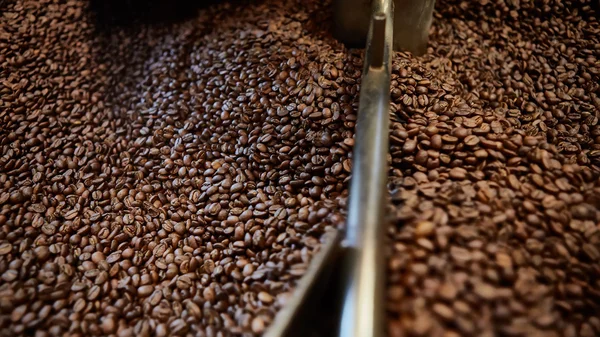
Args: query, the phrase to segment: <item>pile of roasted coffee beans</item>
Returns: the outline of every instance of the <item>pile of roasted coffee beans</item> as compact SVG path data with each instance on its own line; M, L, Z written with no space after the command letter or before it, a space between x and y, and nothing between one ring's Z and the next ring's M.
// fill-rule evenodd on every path
M360 58L349 59L341 45L306 30L313 12L324 12L327 5L294 3L236 7L225 4L201 11L196 18L175 24L147 24L99 29L86 1L18 1L2 7L0 27L0 335L71 336L111 335L126 336L198 336L259 335L266 329L304 271L326 228L343 224L344 206L356 115L351 104L357 99Z
M181 22L134 22L126 26L102 24L87 0L0 1L0 336L253 336L262 334L285 303L328 227L343 226L362 62L362 52L347 50L330 36L331 2L296 0L216 4ZM390 336L600 336L600 152L600 62L600 31L596 1L443 1L437 4L428 55L418 58L401 52L394 55L390 151L390 246L387 326Z
M391 336L586 336L600 336L600 51L600 29L598 3L591 1L494 1L438 1L430 39L429 54L421 59L399 53L394 59L392 99L394 103L391 143L392 166L389 183L394 205L390 214L396 223L389 231L393 240L388 267L388 328Z

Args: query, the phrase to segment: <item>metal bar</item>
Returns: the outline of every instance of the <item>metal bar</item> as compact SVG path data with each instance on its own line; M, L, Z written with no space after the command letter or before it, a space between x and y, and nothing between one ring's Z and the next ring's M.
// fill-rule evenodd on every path
M346 232L343 243L345 247L343 273L341 277L343 289L343 306L338 337L384 337L384 324L385 260L383 246L385 227L383 215L386 189L389 122L390 82L391 58L393 39L393 0L374 0L372 6L372 19L368 35L356 130ZM377 59L381 53L383 57L380 65ZM382 21L384 29L380 29ZM384 50L374 50L380 47Z

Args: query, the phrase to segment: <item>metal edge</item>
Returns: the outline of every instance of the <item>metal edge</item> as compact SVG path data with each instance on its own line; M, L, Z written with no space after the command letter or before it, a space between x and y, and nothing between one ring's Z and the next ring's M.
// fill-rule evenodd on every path
M335 259L340 247L341 235L339 230L334 229L323 234L325 236L325 242L311 261L305 274L301 277L290 299L277 314L274 321L267 330L263 337L279 337L288 336L294 324L300 317L303 307L309 299L311 293L325 272L325 268Z

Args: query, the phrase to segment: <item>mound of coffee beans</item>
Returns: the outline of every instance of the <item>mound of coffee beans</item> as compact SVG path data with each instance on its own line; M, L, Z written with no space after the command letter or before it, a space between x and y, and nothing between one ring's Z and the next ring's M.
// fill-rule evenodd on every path
M362 51L347 50L330 36L331 2L277 1L215 4L180 22L131 22L127 25L102 24L87 0L43 1L18 0L0 3L0 328L1 336L255 336L265 331L307 268L325 230L343 225L362 65ZM438 1L427 55L417 58L402 52L393 57L389 187L392 201L388 271L388 331L391 336L590 336L600 335L600 168L600 83L598 6L594 1Z
M195 18L177 23L147 23L101 28L87 1L18 1L4 5L0 22L0 322L0 336L222 336L262 334L291 293L295 282L302 276L327 227L342 225L352 146L361 58L349 56L329 35L320 35L318 23L308 20L329 8L328 4L278 3L236 7L225 3L200 12Z
M392 245L388 267L388 327L390 336L600 336L600 126L598 122L600 115L600 25L594 1L480 1L443 1L437 2L428 55L418 59L401 53L394 58L392 99L394 103L392 118L390 188L394 205L389 212L396 225L389 228Z

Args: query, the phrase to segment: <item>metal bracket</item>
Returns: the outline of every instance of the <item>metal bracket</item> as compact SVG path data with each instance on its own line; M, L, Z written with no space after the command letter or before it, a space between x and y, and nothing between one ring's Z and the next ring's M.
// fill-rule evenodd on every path
M406 50L411 52L416 55L425 54L427 46L429 31L432 21L432 17L435 0L393 0L394 12L393 39L393 50ZM365 43L369 27L371 8L372 5L370 0L335 0L334 5L334 33L335 37L351 47L362 48Z

